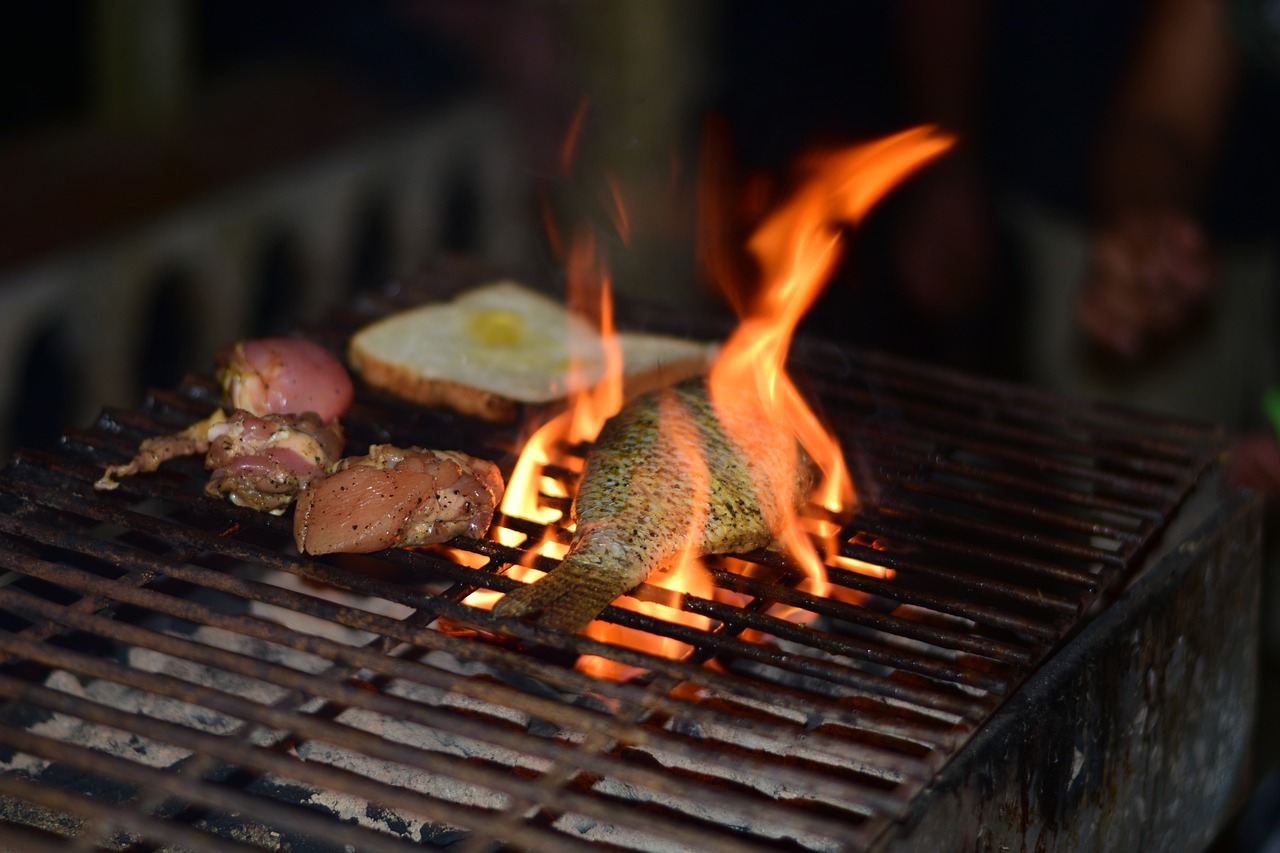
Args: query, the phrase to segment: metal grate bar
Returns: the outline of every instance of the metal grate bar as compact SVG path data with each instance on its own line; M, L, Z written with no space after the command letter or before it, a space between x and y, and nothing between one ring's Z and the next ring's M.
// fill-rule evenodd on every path
M287 713L219 691L89 658L74 652L51 653L17 641L14 648L24 648L49 665L207 708L272 729L293 732L306 739L342 745L380 760L408 766L424 773L447 775L528 802L547 801L548 788L538 784L536 776L526 779L503 770L454 761L314 716ZM101 725L179 746L279 778L294 779L325 790L341 790L407 814L420 813L439 824L459 821L475 827L475 834L486 838L487 813L459 803L440 803L401 788L387 786L338 768L314 761L302 762L267 748L240 743L157 719L119 711L86 700L0 678L0 693ZM547 805L625 824L634 821L637 828L650 828L654 816L616 815L606 802L560 790ZM675 841L688 844L716 843L717 837L675 824L662 828ZM328 684L324 687L345 705L356 705L363 690L348 685ZM527 835L522 831L510 840L532 843L549 840L541 830L533 829ZM393 697L383 697L384 713L404 710L411 703L390 701ZM753 807L742 798L732 804L737 809ZM270 815L250 811L257 819L270 821ZM130 779L117 769L117 778Z
M760 662L827 679L844 686L883 694L919 704L934 705L953 713L967 713L966 707L944 695L888 682L881 678L792 655L780 654L773 649L663 623L628 613L620 621L721 653L751 658ZM284 559L238 543L232 537L212 536L198 530L184 531L173 527L171 523L144 516L135 518L128 512L81 500L66 490L47 491L28 485L31 501L45 500L63 509L73 509L104 521L127 524L133 529L146 531L154 527L168 530L168 539L237 559L258 562L288 571L302 572L305 566L299 561ZM407 595L402 588L378 583L356 575L357 584L347 585L332 572L320 567L312 575L334 584L348 586L353 593L377 595L412 607L429 606L442 613L443 601L425 602L419 596ZM796 635L794 624L744 612L737 615L737 620L748 627L775 632L791 632L792 637L822 643L821 635ZM486 578L484 586L504 590L513 588L516 584L504 577ZM468 580L470 572L451 563L442 563L453 580ZM942 673L954 680L966 680L966 674ZM718 608L712 615L724 616L729 612ZM0 519L0 529L6 529L6 523ZM155 570L162 571L164 563L160 563Z
M366 653L256 620L221 613L180 598L145 590L135 590L52 564L0 551L0 565L60 584L173 616L188 622L214 626L290 647L331 660L347 660L355 667L379 669L385 656ZM165 568L166 574L189 582L307 614L449 654L462 655L472 651L468 641L432 631L424 631L405 622L311 598L279 588L174 564ZM589 710L546 703L501 684L475 681L432 669L416 672L416 679L443 690L460 691L492 703L526 708L559 724L581 727L597 727L601 724ZM586 692L595 686L590 678L557 667L529 662L515 652L487 647L476 653L497 671L516 669L561 690ZM686 716L705 725L723 724L725 720L673 701L662 702L622 685L607 684L616 700L631 702L641 699L662 713ZM836 743L826 747L847 761L884 761L891 756L850 752ZM682 680L689 675L712 675L704 669L689 667L674 674ZM636 734L629 725L608 727L612 735L622 737ZM659 660L637 653L629 662L639 666L656 664ZM597 643L583 646L591 653L607 653L610 649ZM808 709L808 716L831 717L816 705ZM708 682L709 687L729 680L722 677ZM395 671L396 677L410 677L409 672ZM481 619L488 615L472 612L473 618ZM750 732L750 724L736 723ZM465 609L452 606L459 615Z
M262 851L260 846L243 843L225 835L215 837L179 822L159 820L115 802L109 802L11 776L0 775L0 797L8 798L8 804L27 802L51 811L58 816L59 827L40 834L14 824L0 827L0 850L32 851L74 848L118 851L129 836L150 838L155 842L175 845L180 849L209 849L212 844L220 851ZM85 773L108 775L128 763L74 748L50 738L0 729L0 742L11 749L75 767ZM235 796L183 786L174 786L167 789L193 803L204 797L209 807L226 806ZM407 853L406 844L389 839L394 846L382 847L374 853ZM281 829L298 828L287 813L272 823ZM349 837L350 831L338 833Z
M99 617L81 615L67 620L68 626L110 639L246 676L262 682L327 699L346 708L361 708L456 734L548 760L563 760L586 771L615 775L627 783L669 790L670 778L638 768L617 767L579 750L567 750L543 738L515 734L407 700L367 691L359 687L246 656ZM15 638L4 643L46 665L123 683L137 688L222 711L245 720L260 716L254 708L235 696L227 697L212 689L167 683L163 679L101 663L67 650L45 651L29 641ZM831 786L875 804L879 798L873 790L836 778L827 778L820 783L825 793L831 793ZM48 618L53 605L20 599L0 589L0 602L19 611L32 610ZM271 710L272 719L256 719L260 724L304 735L307 721L301 729L279 711ZM784 772L777 778L792 784L815 788L812 778ZM499 777L485 776L466 780L505 790L505 780ZM421 667L402 665L401 670L413 673L422 684ZM382 656L374 655L364 657L369 664L382 665ZM421 768L440 773L450 772L447 765ZM716 804L726 808L741 805L727 800ZM345 649L328 649L336 659ZM856 760L846 750L845 761ZM337 742L350 743L349 739L339 738Z
M118 760L95 752L54 747L49 740L37 737L33 742L21 742L14 747L90 772L100 772L130 784L174 791L176 795L210 809L233 812L261 823L305 834L330 836L323 823L305 814L291 820L286 804L234 793L221 786L165 782L146 766ZM74 713L88 721L143 737L154 736L156 728L164 738L176 737L175 729L153 720L143 721L133 715L121 715L104 706L79 699L72 702L61 699L56 692L33 687L18 691L9 690L9 684L0 678L0 694L68 714ZM227 758L247 767L266 765L285 772L293 764L294 775L319 784L316 780L331 781L336 773L313 763L301 763L288 759L272 761L272 753L261 751L251 753L223 745L218 747ZM411 814L422 809L425 800L394 786L359 783L354 776L345 784L367 796L383 795L384 800L371 799ZM390 851L414 849L392 837L382 838L366 832L358 834L347 833L356 849ZM454 804L446 810L454 817L468 823L484 825L484 819L470 815L471 808ZM527 830L520 834L527 843L563 842L562 836ZM565 842L565 849L587 849L585 845Z
M816 595L783 585L769 583L721 569L711 568L712 576L722 588L731 589L764 599L790 605L837 619L842 622L916 640L937 647L962 651L1012 664L1028 664L1032 658L1032 651L1014 644L954 629L937 627ZM831 581L840 584L851 577L863 577L854 571L843 575L829 577ZM897 592L888 585L880 585L881 594ZM952 680L949 674L939 674L945 680ZM864 591L869 585L858 584Z
M314 732L316 723L289 717L262 717L265 712L212 690L189 687L170 689L160 680L112 665L102 664L68 651L54 653L35 644L14 640L7 644L34 660L86 675L118 681L156 694L165 695L225 712L244 719L256 719L260 724L283 730L301 731L312 737L325 737L324 731ZM156 635L99 617L74 615L65 610L70 626L83 630L106 627L98 632L115 640L129 642L138 647L162 647L165 652L229 669L237 669L226 664L228 657L179 639ZM347 706L363 707L372 704L382 713L410 719L416 715L402 703L348 686L309 681L307 676L249 660L249 669L237 667L264 681L314 692L320 688L339 693L328 697ZM0 603L17 612L34 609L41 618L56 617L56 604L15 601L15 594L0 589ZM341 743L354 744L370 754L380 755L379 740L365 741L347 731L344 736L326 738ZM670 777L644 775L634 773L631 783L658 782L658 791L670 785L659 784ZM383 758L401 761L407 760L404 746L388 745L392 752ZM498 785L504 790L510 787L505 775L475 781ZM586 756L579 755L571 765L592 768ZM590 814L594 811L571 801L565 806ZM432 772L449 772L448 766L422 766ZM440 727L440 718L430 718L419 722ZM741 795L728 803L739 809L744 805ZM227 756L241 764L247 764L245 757ZM485 738L485 729L469 732ZM223 754L225 746L212 750L211 754ZM874 793L863 791L862 796L875 800ZM827 788L833 781L829 779L822 784ZM705 801L707 795L704 789L700 794ZM181 742L167 735L168 741Z
M791 353L801 375L812 377L815 383L832 383L835 394L841 388L893 389L880 395L889 408L897 407L899 398L918 396L939 401L952 409L967 412L980 412L1006 422L1037 427L1030 437L1033 443L1051 435L1074 435L1076 444L1092 445L1099 458L1114 458L1122 464L1137 465L1152 457L1184 464L1183 475L1198 463L1207 425L1105 403L1069 401L1051 392L955 371L944 367L907 361L871 351L849 349L830 342L799 340Z

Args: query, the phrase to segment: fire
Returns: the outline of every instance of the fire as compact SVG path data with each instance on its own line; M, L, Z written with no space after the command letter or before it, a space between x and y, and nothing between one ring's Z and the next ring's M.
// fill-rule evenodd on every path
M805 165L805 180L783 204L766 216L749 240L748 248L760 267L761 285L753 300L743 302L732 281L720 284L730 290L731 302L741 307L741 323L725 345L708 379L712 401L750 393L764 419L778 426L780 436L798 443L823 475L814 500L837 515L852 510L855 492L838 441L828 432L800 394L786 370L785 361L796 326L813 304L841 256L842 226L857 223L880 198L907 175L948 148L952 140L927 127L909 130L871 143L813 157ZM807 574L810 591L823 596L828 591L823 560L793 512L782 524L782 543ZM828 537L827 555L835 553L837 544ZM743 426L725 422L730 435Z
M615 175L610 175L607 179L609 191L607 212L624 246L629 248L631 244L631 230L630 219L623 198L622 191Z
M580 100L562 144L560 154L560 166L562 173L567 175L570 171L574 162L578 143L580 139L587 114L590 101L585 97Z
M710 576L696 556L686 552L670 570L656 572L646 583L676 593L674 600L667 604L624 597L615 602L617 606L669 621L683 623L705 630L712 626L709 618L679 610L679 602L686 594L710 599L716 592ZM591 623L584 633L601 641L643 650L670 659L681 659L691 651L691 647L680 641L597 620ZM593 676L621 681L638 675L643 671L603 657L586 655L577 660L576 668Z
M776 501L786 516L779 520L782 543L807 575L796 588L821 597L829 594L824 562L813 542L814 536L826 540L825 559L840 567L862 572L862 564L840 556L835 538L841 525L831 520L853 510L855 494L841 448L800 394L784 366L796 326L813 304L841 256L843 227L857 222L894 184L950 146L950 140L929 128L918 128L867 144L812 158L805 165L805 180L791 196L761 220L747 245L761 272L760 289L749 299L740 281L720 281L741 319L739 327L725 344L708 380L711 399L724 414L720 402L732 395L749 394L754 423L770 423L795 466L808 464L794 448L798 445L821 474L812 499L830 514L826 521L802 520L790 507L790 500ZM529 439L509 480L501 510L506 515L569 528L562 510L569 496L561 483L542 472L551 463L566 465L564 447L595 439L605 421L621 408L623 397L621 352L614 332L607 270L589 231L575 234L567 264L570 305L598 317L605 379L577 393L565 411L539 428ZM675 592L672 602L644 601L625 595L614 604L669 621L709 628L709 619L678 609L683 595L732 599L734 594L718 590L693 551L648 579L648 584ZM586 633L601 641L634 647L674 659L686 655L690 647L676 641L596 620ZM688 457L687 471L704 470L697 428L674 411L662 420L665 441ZM499 540L533 554L562 558L565 546L547 536L530 547L523 534L499 528ZM605 658L584 656L577 668L600 677L623 679L635 673ZM610 216L626 245L631 227L617 183L610 183ZM465 603L490 608L499 594L478 590ZM689 542L698 541L706 513L695 513L689 520ZM543 574L523 566L513 566L509 576L528 582ZM803 616L778 604L768 612L786 618ZM720 420L730 436L749 426ZM539 500L540 493L566 499L551 507Z
M583 372L590 368L575 357L569 367L570 387L578 388L567 409L538 428L526 441L508 482L500 509L504 515L527 519L546 525L546 535L531 547L522 533L500 526L496 527L498 542L514 547L525 546L527 553L561 559L568 547L551 538L552 526L564 518L561 509L540 503L540 494L568 499L570 495L559 481L542 473L549 464L566 460L563 447L594 439L606 420L621 407L623 391L622 353L614 329L609 277L589 231L577 233L567 266L569 303L580 308L595 308L599 319L601 360L603 364L603 378L594 385L584 381ZM479 589L467 597L463 603L490 610L502 593ZM545 573L525 566L512 566L507 575L529 584Z
M551 462L563 465L568 456L563 448L595 439L606 420L621 408L623 401L623 365L620 345L614 329L610 276L590 231L576 232L566 265L569 307L598 318L603 376L595 386L579 380L586 366L575 362L570 366L571 386L583 389L573 395L566 410L537 429L526 442L507 485L501 508L504 515L528 519L547 525L547 536L525 551L561 559L566 546L550 538L553 524L572 530L560 509L539 502L539 495L569 497L560 482L542 473ZM667 603L623 597L614 605L705 629L711 620L679 609L680 600L686 593L710 598L715 591L710 576L692 550L649 580L650 584L676 593ZM642 649L671 658L683 657L689 650L687 644L597 620L584 633L598 640ZM663 422L668 441L680 449L691 471L701 466L695 426L673 408ZM604 657L582 656L576 668L599 677L623 680L637 673ZM611 216L625 244L627 238L628 214L618 185L611 181ZM501 594L480 589L467 597L463 603L490 610ZM498 540L513 547L526 545L524 534L498 527ZM544 573L524 566L512 566L507 575L528 583ZM702 517L690 519L690 530L699 529L704 521Z

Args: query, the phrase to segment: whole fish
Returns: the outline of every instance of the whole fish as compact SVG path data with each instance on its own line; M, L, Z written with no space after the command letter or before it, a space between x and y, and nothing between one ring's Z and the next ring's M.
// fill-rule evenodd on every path
M813 468L794 440L765 419L750 397L712 404L703 381L695 380L637 397L606 423L588 456L573 507L574 538L562 563L536 582L508 593L493 608L498 615L533 617L539 625L574 632L584 629L609 603L691 548L696 555L742 553L771 544L786 514L808 496L814 478Z

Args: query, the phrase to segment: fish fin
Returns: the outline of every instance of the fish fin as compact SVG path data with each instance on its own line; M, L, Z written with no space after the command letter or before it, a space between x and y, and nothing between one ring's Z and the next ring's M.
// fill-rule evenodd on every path
M507 593L494 607L493 612L498 616L531 618L539 626L572 633L580 632L616 598L636 584L619 588L617 580L602 576L597 567L566 561L543 578Z

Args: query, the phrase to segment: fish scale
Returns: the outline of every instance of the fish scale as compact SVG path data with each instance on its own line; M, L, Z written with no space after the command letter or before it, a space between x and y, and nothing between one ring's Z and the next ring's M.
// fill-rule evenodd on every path
M566 631L581 631L612 601L645 580L655 570L673 563L690 548L696 556L746 552L771 544L785 514L807 496L812 483L812 466L797 463L799 447L766 419L752 397L711 402L704 381L695 380L637 397L606 423L588 456L573 507L575 535L562 563L538 581L510 592L494 607L498 615L533 618L540 625Z

